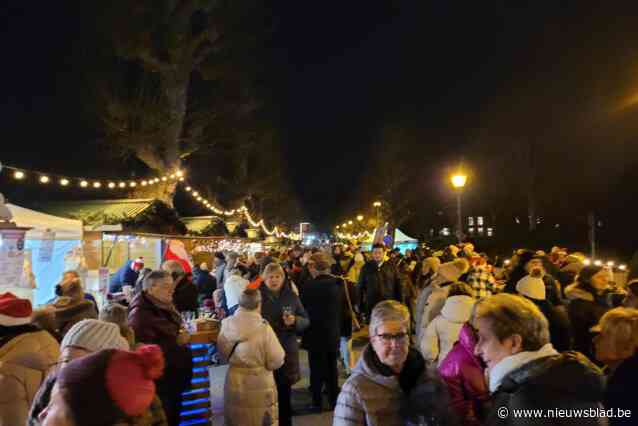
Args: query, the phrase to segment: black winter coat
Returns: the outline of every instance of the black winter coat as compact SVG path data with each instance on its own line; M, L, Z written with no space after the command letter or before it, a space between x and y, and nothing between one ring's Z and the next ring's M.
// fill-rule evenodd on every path
M382 301L390 299L401 301L403 300L401 279L398 272L392 264L385 262L379 267L375 261L369 261L362 268L359 279L358 286L362 298L361 305L365 307L365 311L369 315L376 304Z
M606 295L599 295L595 296L591 293L582 289L575 285L572 285L566 288L566 295L569 300L568 308L569 318L571 324L574 343L574 350L578 351L582 353L592 360L594 360L594 354L592 341L594 335L590 330L610 308L606 299Z
M212 276L209 272L210 271L202 270L198 267L193 268L193 282L196 286L198 290L199 297L201 300L208 299L212 298L212 294L217 288L216 278Z
M293 292L289 282L285 282L278 296L270 290L265 283L259 287L261 292L262 302L261 314L269 323L275 332L285 352L285 360L282 368L290 384L295 384L300 378L299 353L299 348L297 340L297 335L302 333L310 324L307 314L298 296ZM296 322L294 326L288 328L283 321L283 306L290 306L296 317Z
M584 410L602 408L604 385L604 378L602 371L581 354L576 352L566 352L559 355L541 358L526 364L511 372L503 378L500 386L492 396L492 408L485 425L537 425L541 424L562 425L601 425L605 423L596 418L584 418L576 420L572 418L555 418L543 420L533 416L525 418L514 416L514 410L543 410L548 416L551 409L561 409L565 410L576 409Z
M195 311L199 308L198 295L198 287L190 281L186 276L177 285L174 291L173 298L173 302L176 308L180 312L191 311Z
M607 386L605 393L604 404L606 409L614 408L616 414L618 409L626 411L631 409L632 417L617 418L610 419L610 426L631 425L636 423L635 417L632 421L632 418L637 415L636 412L637 403L635 393L631 391L635 387L638 382L638 353L623 362L608 379Z
M344 280L330 275L321 275L306 282L300 292L301 300L309 316L310 325L304 332L302 343L302 347L308 351L327 352L338 352L340 338L343 333L344 321L346 317L351 320L345 296Z
M571 326L568 314L565 306L554 306L546 300L542 301L536 300L530 298L531 301L536 304L547 319L549 324L550 340L553 346L558 352L562 352L573 349L573 343Z

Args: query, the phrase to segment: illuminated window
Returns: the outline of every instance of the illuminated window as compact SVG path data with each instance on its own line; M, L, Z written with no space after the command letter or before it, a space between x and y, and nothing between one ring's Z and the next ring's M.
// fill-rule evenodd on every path
M488 237L492 237L493 235L493 228L487 228L487 235Z
M470 226L474 226L474 218L472 217L468 217L468 225Z
M483 235L484 233L484 229L483 227L479 227L477 228L478 232L479 235Z
M484 225L483 218L484 217L481 216L477 217L477 224L478 226L482 226Z
M473 234L474 233L474 229L473 227L469 227L468 230L470 234Z
M449 236L450 234L450 229L446 227L441 230L441 235L445 236Z

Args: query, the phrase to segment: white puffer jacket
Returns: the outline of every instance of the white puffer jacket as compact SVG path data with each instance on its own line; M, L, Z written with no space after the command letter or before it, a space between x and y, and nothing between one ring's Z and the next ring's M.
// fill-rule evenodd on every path
M272 371L282 366L284 362L285 352L270 325L262 317L259 311L249 311L240 307L234 315L223 320L217 344L221 356L228 360L230 366L226 377L224 397L224 416L226 426L278 425L278 402L277 391Z
M441 312L427 327L424 334L419 342L419 347L423 356L427 362L440 364L444 360L456 341L458 341L460 331L462 327L469 319L475 300L469 296L461 295L459 296L452 296L447 299Z

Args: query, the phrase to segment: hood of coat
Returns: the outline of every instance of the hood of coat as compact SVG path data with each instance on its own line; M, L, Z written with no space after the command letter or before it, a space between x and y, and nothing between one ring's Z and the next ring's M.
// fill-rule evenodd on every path
M569 351L558 355L537 359L513 371L504 378L501 384L501 389L509 393L514 392L520 385L530 384L539 389L543 389L555 395L560 395L568 399L593 402L602 401L604 392L604 376L601 370L582 354Z
M450 297L446 300L441 312L442 316L449 321L455 323L464 323L468 321L475 301L472 297L464 295Z
M266 323L258 310L251 311L240 307L235 313L235 314L223 320L222 323L224 330L224 334L229 340L234 342L247 340L251 335L259 331Z
M565 295L567 299L571 300L575 300L579 299L587 301L593 302L595 299L593 294L587 291L580 288L577 283L573 283L565 288Z

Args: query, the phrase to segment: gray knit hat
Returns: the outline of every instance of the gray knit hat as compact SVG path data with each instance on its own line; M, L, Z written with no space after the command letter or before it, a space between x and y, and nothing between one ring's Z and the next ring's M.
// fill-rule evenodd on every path
M129 350L129 343L120 335L120 329L116 324L94 319L85 319L73 325L63 338L61 345L61 350L68 346L78 347L87 350L91 352L95 352L106 349L110 349Z

